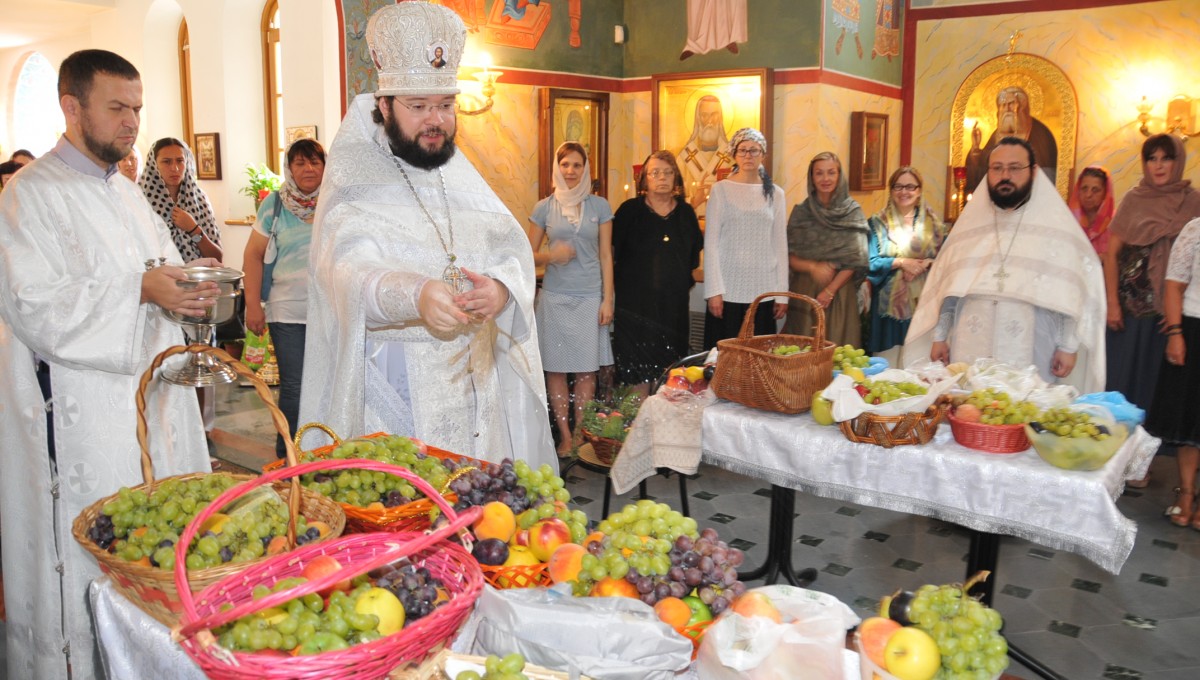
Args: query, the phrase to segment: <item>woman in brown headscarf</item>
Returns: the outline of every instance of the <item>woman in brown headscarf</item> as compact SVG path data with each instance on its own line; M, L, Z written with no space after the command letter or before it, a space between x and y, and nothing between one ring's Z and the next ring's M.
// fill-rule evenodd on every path
M827 339L839 345L850 344L860 348L862 340L857 291L868 270L867 220L858 203L849 196L848 182L837 155L823 151L812 158L808 171L808 198L794 208L788 221L787 234L791 274L790 291L814 298L825 311ZM816 314L811 306L791 299L783 333L812 336Z
M1140 183L1125 195L1109 227L1109 244L1103 260L1108 307L1107 320L1107 390L1121 392L1130 401L1145 409L1150 408L1166 343L1160 328L1163 317L1162 296L1164 277L1172 245L1185 223L1200 215L1200 193L1191 188L1190 181L1182 179L1186 158L1183 142L1173 135L1161 134L1146 139L1141 151L1144 175ZM1129 484L1139 488L1146 486L1143 480Z

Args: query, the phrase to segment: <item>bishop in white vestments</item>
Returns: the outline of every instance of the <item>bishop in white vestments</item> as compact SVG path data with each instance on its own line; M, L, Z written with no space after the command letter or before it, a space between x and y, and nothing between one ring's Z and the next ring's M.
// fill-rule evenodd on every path
M1038 170L1029 143L1011 137L1002 139L990 155L986 183L979 186L955 225L929 274L905 342L907 356L968 363L987 356L1020 368L1033 365L1046 382L1068 382L1084 393L1103 389L1105 383L1104 288L1099 258L1052 183Z
M300 420L324 422L344 437L380 431L415 436L432 445L477 458L498 461L505 457L555 465L533 309L535 277L532 256L523 230L471 163L454 149L456 73L465 42L465 27L454 12L429 3L407 2L381 8L369 21L366 38L379 73L379 91L355 98L331 146L313 235L307 345ZM426 56L441 47L446 65L436 66Z
M195 300L210 287L187 293L174 284L184 276L170 233L136 186L118 171L117 163L130 151L137 133L142 95L141 79L130 63L109 51L87 50L70 55L60 67L60 94L68 129L53 150L25 167L0 194L0 475L8 678L100 678L86 592L88 583L100 575L95 560L72 539L71 523L90 503L142 481L134 399L140 377L158 352L183 341L181 329L162 315L162 308L199 312L205 303ZM210 469L195 391L154 383L148 392L147 418L154 473L157 478ZM48 378L52 399L45 401L38 374ZM47 411L53 415L52 431L47 425Z

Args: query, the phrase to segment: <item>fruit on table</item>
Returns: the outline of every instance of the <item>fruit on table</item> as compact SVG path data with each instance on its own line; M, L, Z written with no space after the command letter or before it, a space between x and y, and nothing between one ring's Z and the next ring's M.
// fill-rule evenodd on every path
M980 422L983 414L981 409L973 404L968 403L964 403L955 408L954 413L955 417L966 422Z
M776 623L782 623L782 616L778 609L765 594L755 591L748 591L733 601L731 610L747 618L758 617L765 617Z
M565 543L557 548L551 556L549 560L548 572L554 583L563 583L577 579L582 566L582 558L588 552L582 545L571 543Z
M861 383L867 379L864 373L860 368L853 366L843 366L842 372L857 382Z
M508 505L499 501L493 501L483 505L481 513L474 523L473 528L476 537L482 540L489 539L497 539L506 543L511 539L517 528L516 516Z
M902 625L911 625L916 622L909 617L911 603L917 595L910 591L898 591L881 599L879 615L896 621Z
M856 387L863 400L870 404L881 404L904 398L926 394L928 390L925 386L914 382L872 381L864 378ZM849 370L845 373L850 374Z
M806 345L802 347L795 345L782 345L771 348L770 353L780 356L788 356L801 353L806 353L811 351L811 345Z
M639 598L640 594L635 586L627 580L610 577L606 577L597 581L591 591L590 595L598 597L622 597Z
M811 404L811 411L814 421L821 425L833 425L835 421L832 415L832 402L822 396L822 391L818 391L814 393Z
M495 538L489 538L477 542L472 549L472 555L481 565L492 566L496 566L503 565L508 559L510 550L509 545L503 541Z
M885 669L900 680L931 680L942 667L942 659L937 642L929 634L917 627L910 626L900 628L891 635L884 649Z
M834 348L833 361L833 367L844 371L848 368L854 367L861 368L867 367L870 363L865 351L848 344Z
M342 569L341 563L336 559L327 555L319 555L308 562L302 570L301 574L305 579L313 581L332 573L336 573ZM329 597L334 590L345 592L350 590L352 586L351 579L343 579L324 589L317 592L321 597Z
M376 628L381 635L388 636L402 629L405 621L406 612L403 605L397 597L389 590L378 587L372 587L356 599L354 610L359 614L374 615L379 620Z
M571 542L571 531L565 522L557 518L541 519L530 528L529 547L539 562L547 562L559 546Z
M684 369L684 375L689 382L694 383L698 382L704 379L704 367L700 366L689 366Z
M891 639L910 629L920 629L932 637L941 656L941 668L946 678L995 677L1008 666L1007 643L999 632L1003 624L1001 615L967 594L974 584L987 577L988 572L981 571L963 585L923 585L914 593L903 593L880 604L893 614L902 613L913 625L901 629ZM903 678L902 674L892 671L890 660L885 666L889 672Z
M978 422L991 425L1014 424L1022 424L1036 419L1039 413L1038 407L1031 402L1019 400L1013 400L1007 393L991 389L973 391L967 398L965 403L977 407L982 412ZM957 408L954 417L959 417Z
M860 645L863 651L871 661L881 668L886 668L885 648L893 633L901 629L901 624L891 619L878 616L868 618L860 624L858 629Z
M698 596L687 596L681 599L689 608L692 613L687 623L688 626L713 620L713 615L709 606L702 601Z
M434 577L427 568L410 564L406 564L397 568L392 565L384 568L374 581L376 586L388 589L397 597L404 607L406 624L427 616L440 604L451 599L442 581Z
M526 662L523 656L518 653L511 653L502 658L490 654L485 660L484 668L486 672L481 676L477 671L471 670L463 671L456 675L455 680L528 680L527 676L521 672L525 668Z
M669 597L659 600L654 606L655 612L662 621L678 632L682 634L693 614L692 609L682 599L674 597Z

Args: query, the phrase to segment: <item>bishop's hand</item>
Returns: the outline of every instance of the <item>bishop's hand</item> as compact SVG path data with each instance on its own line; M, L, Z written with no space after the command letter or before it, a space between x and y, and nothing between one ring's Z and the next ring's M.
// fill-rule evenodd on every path
M422 287L418 301L418 312L423 322L434 332L443 334L453 332L457 327L469 323L472 319L455 303L455 296L449 284L439 279L430 279Z
M495 279L469 270L464 267L462 270L474 287L473 289L454 297L454 301L461 309L474 316L475 321L493 320L507 304L509 297L509 292L506 286Z

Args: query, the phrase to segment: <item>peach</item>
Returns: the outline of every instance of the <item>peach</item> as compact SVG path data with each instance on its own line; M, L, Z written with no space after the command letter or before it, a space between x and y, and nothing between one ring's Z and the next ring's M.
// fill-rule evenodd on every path
M483 506L481 514L474 524L473 528L477 538L482 539L494 538L507 542L513 537L517 527L515 515L509 506L498 501L492 501Z
M982 411L977 407L971 404L964 403L955 408L954 414L957 419L967 422L979 422L982 416Z
M754 591L748 591L734 601L731 610L745 617L750 618L756 616L760 616L768 618L776 623L782 623L782 615L765 594Z
M279 535L273 537L268 544L266 551L266 555L274 555L285 551L287 547L287 538L283 535Z
M571 542L571 534L569 526L561 520L556 518L549 518L538 521L530 530L529 539L529 546L534 555L542 562L547 562L556 550L562 545Z
M310 581L319 579L329 574L339 572L343 566L334 558L327 555L319 555L308 562L302 570L301 575ZM335 583L331 586L317 592L322 596L327 598L335 590L349 592L351 588L351 579L344 579Z
M624 579L617 579L610 577L605 577L594 585L590 595L596 597L626 597L638 599L640 595L633 584Z
M884 652L891 635L902 627L900 623L891 619L876 616L867 618L859 627L859 639L863 651L871 661L881 668L886 667L886 658Z
M577 580L582 567L582 558L587 552L583 546L572 543L565 543L557 548L550 558L548 572L552 580L556 583L560 583Z
M508 542L510 546L528 547L530 544L530 530L524 529L516 532Z
M314 527L318 529L319 533L319 538L324 538L328 536L332 533L332 527L324 521L316 520L306 522L308 527Z

